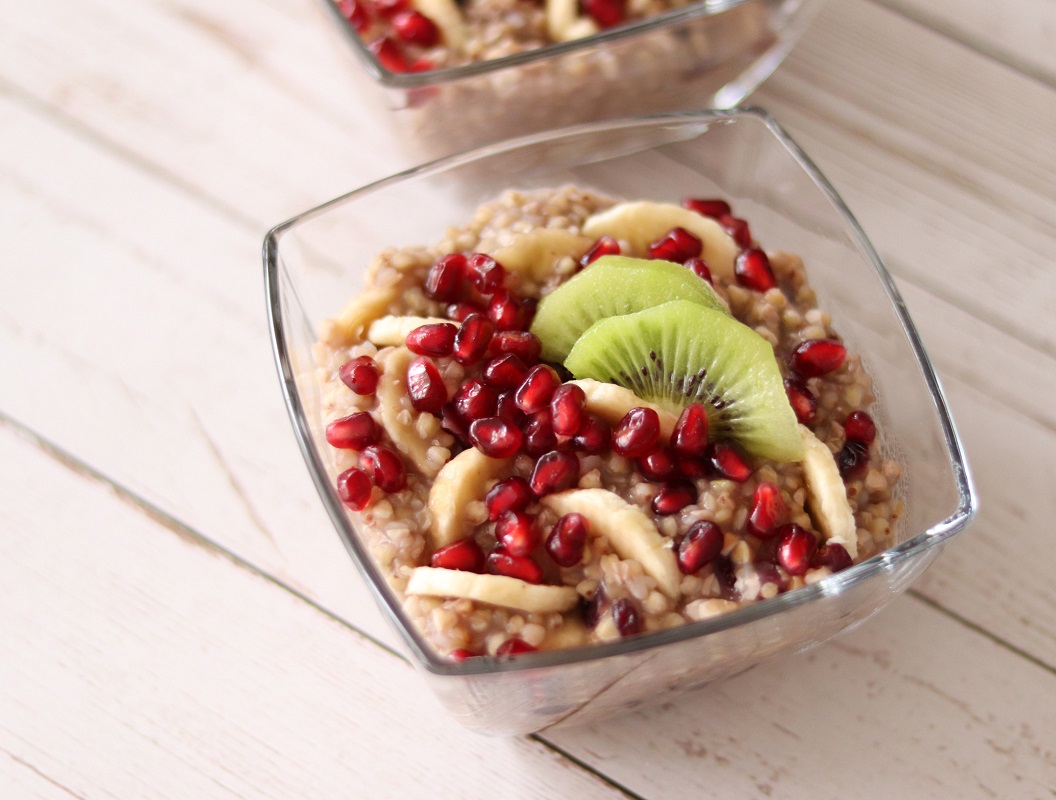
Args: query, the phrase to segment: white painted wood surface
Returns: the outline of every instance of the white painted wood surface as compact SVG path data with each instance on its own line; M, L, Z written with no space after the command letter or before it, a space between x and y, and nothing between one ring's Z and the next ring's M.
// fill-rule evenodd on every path
M836 184L895 273L940 373L973 465L983 506L977 523L945 551L917 588L863 628L817 651L754 671L679 703L582 729L511 740L481 738L456 728L408 666L384 646L394 641L329 527L301 463L279 398L264 325L258 248L265 229L304 208L414 162L364 109L346 60L311 0L42 1L9 6L0 35L0 229L5 276L0 317L0 798L221 797L1052 797L1056 792L1056 554L1052 536L1056 463L1056 268L1056 6L1044 0L1017 3L833 0L777 74L752 99L775 113Z

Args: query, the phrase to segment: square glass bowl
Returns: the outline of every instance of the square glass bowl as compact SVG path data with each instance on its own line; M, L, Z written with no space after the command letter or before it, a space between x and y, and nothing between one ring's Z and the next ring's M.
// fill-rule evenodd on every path
M700 0L663 14L581 38L489 60L422 72L395 72L385 68L332 0L321 1L364 69L352 71L360 82L359 90L393 112L387 115L395 128L426 155L437 156L549 128L621 116L736 106L773 72L800 37L823 0Z
M431 163L364 187L277 226L267 236L264 249L266 290L272 342L289 414L309 470L336 529L418 668L454 716L469 727L495 733L527 733L556 725L583 723L740 673L762 661L813 646L868 618L912 583L974 515L975 499L962 449L935 374L889 274L837 193L781 128L763 111L749 109L608 121L527 137ZM906 505L892 549L816 583L708 620L599 645L526 654L512 659L474 658L457 663L435 653L410 623L335 492L311 350L321 320L337 315L344 299L360 289L365 267L380 249L438 242L447 226L469 220L477 206L509 188L528 189L576 184L617 198L674 201L686 196L726 197L763 244L801 254L822 308L831 312L834 326L874 378L882 451L905 465L900 494Z

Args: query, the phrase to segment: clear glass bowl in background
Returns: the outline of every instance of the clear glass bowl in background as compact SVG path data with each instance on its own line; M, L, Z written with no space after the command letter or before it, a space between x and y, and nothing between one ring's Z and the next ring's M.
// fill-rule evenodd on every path
M363 94L380 101L394 127L424 155L438 156L544 129L621 116L736 106L773 72L800 37L823 0L703 0L665 14L575 40L494 59L420 73L396 73L384 68L331 0L321 0L365 70L354 70Z
M909 586L975 513L975 498L961 446L935 375L889 274L837 193L774 120L763 111L750 109L615 120L526 137L422 166L352 192L273 228L264 242L265 276L272 342L288 410L307 465L335 527L409 651L411 661L426 676L450 712L468 727L496 733L527 733L555 725L586 722L740 673L764 660L813 646L864 620ZM319 322L340 312L343 299L360 289L366 265L380 249L438 242L447 226L469 220L477 206L510 188L554 187L571 183L617 197L676 201L685 196L725 196L764 246L797 252L804 260L821 307L831 312L834 326L875 379L880 448L906 466L899 491L906 505L894 548L819 582L703 622L572 650L531 653L514 659L474 658L458 664L434 653L410 623L335 492L311 353Z

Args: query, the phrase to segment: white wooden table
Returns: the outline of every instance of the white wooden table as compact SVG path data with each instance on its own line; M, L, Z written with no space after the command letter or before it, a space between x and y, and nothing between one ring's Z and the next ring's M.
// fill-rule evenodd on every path
M332 48L313 0L43 0L9 3L0 30L0 584L0 798L82 798L651 798L1050 798L1056 794L1056 368L1056 4L1051 0L832 0L780 71L752 98L785 124L841 190L898 280L941 375L974 469L983 511L915 588L863 628L809 653L753 671L681 702L590 728L516 739L489 739L457 728L403 659L319 505L285 418L266 336L259 250L264 230L295 212L413 163L359 105L343 54Z

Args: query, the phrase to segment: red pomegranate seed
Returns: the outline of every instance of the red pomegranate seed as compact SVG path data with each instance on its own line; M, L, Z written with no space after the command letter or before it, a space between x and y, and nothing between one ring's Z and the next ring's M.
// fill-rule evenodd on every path
M525 325L526 315L525 309L515 295L507 290L500 288L495 290L490 300L487 313L489 318L494 322L498 331L507 331L523 329Z
M659 259L677 263L681 263L689 259L699 257L703 248L703 244L699 238L682 227L675 227L659 239L649 244L648 249L648 258Z
M503 392L515 389L522 383L527 373L528 369L517 355L507 353L492 359L485 366L483 374L484 381L497 392Z
M507 552L514 556L526 556L530 554L537 544L537 535L533 525L533 520L526 513L515 511L507 511L502 514L496 522L495 533L497 539Z
M333 447L342 449L361 450L366 446L375 443L379 440L381 431L369 412L356 412L349 416L334 421L327 425L325 435L327 442Z
M530 369L515 394L516 405L525 413L532 414L546 407L550 401L561 380L554 369L544 364L538 364Z
M714 442L709 449L710 453L709 460L712 467L720 476L739 482L745 482L752 474L753 470L741 448L732 441L725 440Z
M500 644L496 651L496 657L512 657L518 655L537 651L537 648L517 637L513 637Z
M587 414L583 417L579 429L572 439L573 447L587 454L599 454L608 449L611 438L611 431L608 425L598 417L592 414Z
M639 470L648 480L660 482L669 480L678 474L678 467L675 456L671 448L659 444L651 450L637 459L637 465Z
M602 614L605 597L603 590L600 588L589 597L581 596L579 604L579 610L581 618L587 628L594 629L600 620Z
M523 511L533 499L531 489L526 479L519 476L513 476L497 483L489 490L485 497L485 506L487 510L489 521L495 521L506 512L513 511Z
M482 313L481 309L469 303L454 303L447 306L446 310L446 314L448 318L457 323L463 323L468 316L474 313Z
M471 650L464 648L458 648L453 650L448 654L451 659L457 662L462 662L467 660L467 659L479 657L479 654Z
M659 438L660 431L659 418L657 412L650 408L639 407L631 409L616 426L613 431L611 445L614 451L628 458L637 458L646 454L655 446Z
M748 223L743 219L729 215L725 215L718 218L719 223L741 248L747 248L751 246L752 239Z
M430 567L480 573L484 570L485 555L479 544L471 537L467 537L440 548L433 553L430 560Z
M350 22L357 33L363 33L370 24L369 14L364 4L355 0L338 0L336 5L341 14Z
M487 571L491 573L519 579L528 583L537 584L542 583L543 575L541 567L529 556L512 554L498 547L490 553L486 563Z
M775 535L778 528L787 521L788 509L786 504L777 485L768 481L762 481L755 487L751 509L748 516L746 525L748 532L761 539L769 538Z
M483 294L490 295L503 284L506 276L506 269L492 257L481 253L474 253L468 257L466 276L475 287Z
M691 526L679 544L677 555L677 560L680 571L684 574L691 574L695 573L710 563L720 554L724 544L724 535L718 525L711 521L699 520Z
M585 399L585 394L582 388L575 384L562 384L555 391L550 402L550 409L554 434L561 436L574 436L578 430L583 419Z
M849 414L844 424L845 435L848 440L861 442L867 445L872 443L875 439L876 433L875 423L869 414L863 411L857 410Z
M500 331L493 336L488 351L495 355L507 354L516 355L526 366L531 366L538 362L541 351L541 343L535 335L526 331Z
M421 47L426 48L435 46L440 41L440 32L438 26L426 16L415 10L398 12L392 18L391 23L398 37L405 42Z
M465 443L471 444L468 432L468 424L461 416L458 412L453 403L446 403L441 410L441 427L455 436L461 441Z
M801 424L808 425L814 421L817 410L817 400L804 381L794 378L788 378L784 380L786 394L797 418Z
M802 342L790 354L788 362L789 368L799 375L805 378L818 377L829 373L837 369L843 364L846 354L846 347L838 341L831 339L810 339Z
M339 377L353 392L359 395L371 395L375 392L379 377L379 369L374 359L369 356L359 356L343 365L339 370Z
M424 292L430 298L443 302L450 302L458 300L461 295L462 281L465 275L467 257L461 253L453 253L443 257L431 266L426 278Z
M758 292L764 292L777 286L777 282L768 258L764 251L758 248L748 248L739 254L736 260L734 272L739 284Z
M727 556L720 553L712 562L712 566L713 572L718 582L724 598L738 600L739 594L736 588L736 576L731 559Z
M407 369L407 383L408 391L413 407L420 412L439 413L442 407L448 401L448 392L438 368L432 360L424 356L418 356L410 364Z
M373 7L378 16L388 19L400 12L407 10L410 6L409 0L373 0Z
M463 382L456 392L452 402L456 410L462 419L468 423L482 418L495 416L497 404L497 396L495 391L476 378L470 378Z
M387 493L395 493L406 487L406 471L401 458L395 451L384 445L375 444L368 446L361 451L359 458L359 466L370 478L374 484Z
M407 348L417 355L441 357L451 356L457 327L451 323L431 323L417 327L409 333L405 341Z
M703 455L694 457L676 457L676 461L678 470L684 477L690 480L694 480L702 478L710 478L712 474L710 464Z
M600 28L607 28L615 26L623 22L626 15L624 0L580 0L581 9L596 22Z
M753 566L757 574L760 586L771 583L778 587L778 591L782 592L787 590L789 586L789 580L787 574L781 571L776 564L776 544L775 546L774 561L767 560L754 562Z
M692 457L702 454L708 443L708 433L709 427L707 414L702 404L694 402L684 408L677 420L671 436L671 445L677 455L684 457Z
M699 258L691 258L685 261L684 266L700 278L708 283L713 285L713 277L709 267L703 259Z
M685 483L669 483L662 486L652 500L651 507L654 513L661 516L667 516L677 513L692 503L698 498L695 486Z
M604 235L597 239L588 251L580 258L579 264L582 269L588 266L601 257L607 255L621 255L621 249L616 239L608 235Z
M826 566L834 573L841 571L852 566L853 562L844 546L838 543L830 543L819 547L811 561L811 566L816 568Z
M836 461L840 475L846 481L861 477L866 471L869 461L869 446L862 442L854 440L847 440L837 454Z
M582 561L589 532L589 525L585 517L577 513L571 513L563 516L555 523L547 537L545 545L547 551L554 562L563 567L573 567Z
M557 446L557 438L553 430L551 415L549 409L542 409L534 414L523 427L524 443L525 452L534 457L538 457L551 450Z
M388 37L382 37L370 43L369 48L383 68L393 73L403 73L408 71L409 65L403 50L396 41Z
M515 393L512 391L500 393L497 403L496 415L508 421L518 427L525 423L527 416L516 406Z
M709 199L687 198L682 201L683 207L705 216L717 219L726 216L730 216L732 212L730 205L725 201L720 199Z
M469 429L469 438L477 448L486 455L495 458L507 458L516 454L521 446L523 438L521 431L514 425L501 417L495 416L476 420L471 423Z
M464 365L474 364L482 360L486 352L491 338L494 332L494 323L482 313L472 313L465 318L456 333L453 351L455 360Z
M530 487L537 498L549 494L559 492L572 487L578 482L579 474L579 458L572 452L553 450L540 457L534 467L529 482Z
M611 610L613 620L620 635L625 637L639 633L642 629L642 620L639 612L633 601L628 598L621 598L613 603Z
M815 552L817 544L814 534L795 523L788 523L779 528L779 541L777 551L778 562L789 575L801 575L807 571Z
M351 509L355 511L361 511L370 503L372 488L371 479L365 471L357 468L351 468L341 473L337 478L336 483L337 492L341 500Z

